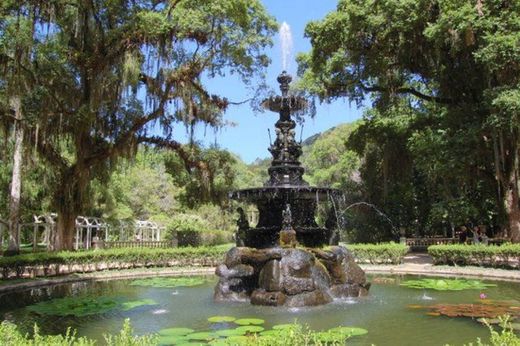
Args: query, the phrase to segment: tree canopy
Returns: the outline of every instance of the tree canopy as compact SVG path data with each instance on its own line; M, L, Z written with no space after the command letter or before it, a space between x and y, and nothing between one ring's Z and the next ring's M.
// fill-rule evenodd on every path
M229 73L239 74L245 82L262 71L269 61L262 49L271 44L271 36L276 28L276 22L265 10L259 1L234 0L98 1L82 0L66 1L56 0L43 2L8 0L0 4L0 64L4 70L11 69L15 60L21 65L17 71L32 86L22 97L27 143L52 169L53 208L58 212L58 228L55 249L71 248L74 219L84 208L85 197L92 179L107 178L118 158L132 156L141 142L175 150L187 166L205 170L204 162L193 160L176 140L176 128L181 124L189 126L202 122L211 126L222 126L221 115L229 103L224 95L212 95L206 89L202 80ZM14 82L4 72L0 77L0 112L4 125L10 122L10 91ZM19 61L11 49L16 42L26 48L26 59Z
M520 0L421 0L417 1L383 0L358 1L340 0L336 9L322 20L309 23L305 30L312 43L312 52L299 56L299 66L303 85L307 91L323 100L346 97L361 104L371 102L375 110L366 114L366 121L357 132L358 151L368 157L371 151L368 143L379 145L379 161L383 175L396 174L408 166L408 173L392 183L394 187L411 177L419 178L424 189L421 194L435 194L429 206L442 205L442 212L456 213L465 208L467 213L483 219L483 209L503 215L509 234L514 241L520 241L519 157L520 153ZM401 156L388 153L392 148L400 150ZM377 173L377 165L370 171Z

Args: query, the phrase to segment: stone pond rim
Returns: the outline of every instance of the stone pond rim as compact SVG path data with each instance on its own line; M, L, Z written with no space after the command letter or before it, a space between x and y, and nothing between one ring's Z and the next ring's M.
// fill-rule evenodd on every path
M357 297L366 295L370 286L362 269L356 264L352 255L346 248L338 245L336 214L334 202L344 197L339 190L328 188L310 186L303 178L304 170L299 160L302 153L301 144L296 142L294 129L296 124L291 115L305 110L308 101L298 96L289 95L289 87L292 77L284 71L277 77L282 95L266 99L262 104L268 110L279 113L279 119L275 124L276 139L268 149L273 158L268 169L269 179L262 187L244 189L232 192L229 198L256 205L259 211L258 224L250 227L242 209L238 209L240 216L238 221L237 246L227 252L224 262L215 269L219 280L213 296L216 301L248 301L256 305L297 307L319 305L329 303L335 298ZM317 224L315 216L318 203L331 203L324 227Z

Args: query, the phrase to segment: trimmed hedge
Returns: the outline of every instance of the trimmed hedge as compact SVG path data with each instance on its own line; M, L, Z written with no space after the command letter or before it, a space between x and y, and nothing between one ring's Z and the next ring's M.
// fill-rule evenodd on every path
M121 269L147 267L190 266L216 266L221 263L226 253L233 244L225 244L220 246L204 247L152 248L117 248L72 252L68 251L31 253L10 257L0 257L0 273L3 279L13 278L59 275L77 272L89 272L108 269ZM345 246L351 250L356 261L361 263L384 264L400 264L408 250L406 245L391 243L383 244L349 244Z
M496 267L518 267L520 259L520 244L504 244L500 246L490 245L475 245L456 244L452 245L435 245L428 247L428 254L432 257L435 264L460 265L472 265Z
M409 247L403 244L396 243L390 242L392 243L368 244L342 244L352 251L357 263L386 264L399 264L403 262L404 257L409 250Z
M36 276L41 276L65 274L75 272L87 272L105 269L119 269L157 266L161 267L174 265L185 266L197 265L202 266L214 266L221 261L231 245L226 245L207 247L161 248L121 248L72 252L68 251L56 252L48 252L25 254L9 257L0 257L0 267L2 278L6 279L13 276L20 278L25 275Z

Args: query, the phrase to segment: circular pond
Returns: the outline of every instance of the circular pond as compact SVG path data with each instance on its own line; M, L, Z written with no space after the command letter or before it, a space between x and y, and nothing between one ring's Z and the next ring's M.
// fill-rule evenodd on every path
M251 318L265 320L260 326L268 330L276 325L296 322L307 325L314 330L325 330L340 326L358 327L368 330L367 334L353 337L348 343L354 345L442 345L447 344L460 345L475 341L477 337L488 340L489 333L486 327L469 317L448 317L444 315L467 313L469 304L477 305L488 311L501 307L507 311L515 313L520 310L520 283L495 281L470 282L464 286L465 280L460 279L456 282L437 278L429 281L409 282L423 278L411 276L373 276L369 278L373 283L368 297L336 301L325 306L290 309L275 307L252 306L248 303L214 303L212 296L216 281L215 277L191 278L187 280L168 281L160 278L98 282L81 282L47 287L0 295L0 318L16 323L24 332L30 332L35 322L39 325L42 333L51 334L63 333L69 326L77 330L78 335L101 340L104 333L118 333L125 319L129 317L137 334L156 333L167 328L184 327L199 331L214 331L239 327L240 323L222 321L215 323L209 322L208 318L219 321L218 316L230 316L238 319ZM246 321L242 325L255 325L256 321ZM405 282L414 287L405 287Z

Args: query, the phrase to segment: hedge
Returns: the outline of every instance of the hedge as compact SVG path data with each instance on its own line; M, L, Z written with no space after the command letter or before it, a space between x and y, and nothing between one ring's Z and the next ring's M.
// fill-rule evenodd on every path
M229 250L230 244L211 247L156 248L119 248L90 251L82 251L72 252L68 251L32 253L9 257L0 257L0 267L2 278L6 279L13 276L20 277L25 275L34 276L41 276L65 274L76 272L86 272L107 269L115 269L157 266L161 267L174 265L185 266L195 265L206 266L214 266L220 262L225 254Z
M190 266L216 266L221 263L226 253L233 244L227 244L218 246L206 247L149 248L115 248L86 251L69 252L71 251L30 253L11 257L0 257L0 269L2 278L7 279L13 277L19 278L28 276L32 277L57 275L78 272L89 272L108 269L121 269L147 267ZM346 247L351 250L357 262L374 264L378 263L399 264L408 250L406 245L392 243L384 244L347 244Z
M403 262L404 257L409 250L409 247L403 244L396 243L390 242L392 243L366 244L342 244L353 253L356 262L360 263L383 264L399 264Z
M456 244L452 245L435 245L428 247L428 254L432 257L435 264L460 265L472 265L496 267L518 267L520 259L520 244L504 244L499 246L491 245L475 245Z

